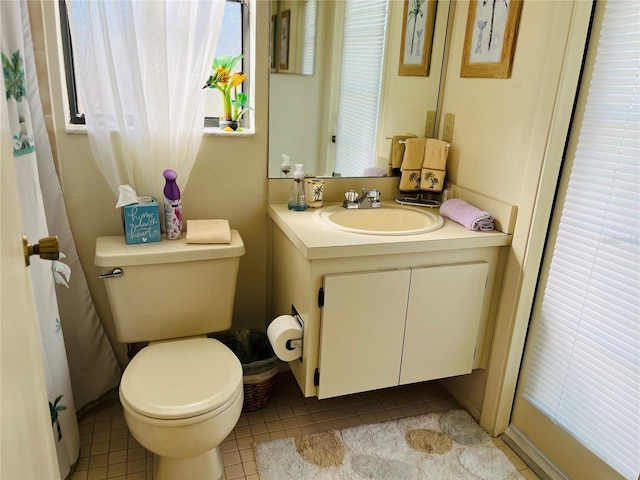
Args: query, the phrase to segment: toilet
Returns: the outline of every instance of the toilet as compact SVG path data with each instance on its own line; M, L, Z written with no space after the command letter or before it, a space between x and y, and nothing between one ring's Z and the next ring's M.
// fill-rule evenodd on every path
M141 445L154 454L154 478L158 480L171 479L221 479L224 473L219 445L231 432L239 419L243 402L242 366L234 353L219 341L207 337L207 333L230 330L239 260L246 250L238 231L232 230L230 244L188 244L182 239L127 246L124 236L101 237L96 240L95 265L100 267L112 312L118 341L129 344L150 342L133 357L122 376L119 392L125 420L131 433Z

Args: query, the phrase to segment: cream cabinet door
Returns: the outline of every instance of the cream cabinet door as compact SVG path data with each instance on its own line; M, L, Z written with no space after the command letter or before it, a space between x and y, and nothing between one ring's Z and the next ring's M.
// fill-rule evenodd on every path
M488 271L488 263L474 263L412 269L400 379L400 384L405 384L470 373L473 364L477 334L481 317Z
M318 399L326 398L398 385L411 270L404 270L332 275L324 276L324 305L322 315L319 369Z

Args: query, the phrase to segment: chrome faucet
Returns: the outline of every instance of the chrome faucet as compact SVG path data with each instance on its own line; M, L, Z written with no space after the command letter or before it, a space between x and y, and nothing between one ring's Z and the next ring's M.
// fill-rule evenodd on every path
M345 199L343 202L343 207L349 209L359 209L380 208L382 205L380 199L381 193L376 189L365 190L363 187L359 196L356 191L350 190L345 193Z

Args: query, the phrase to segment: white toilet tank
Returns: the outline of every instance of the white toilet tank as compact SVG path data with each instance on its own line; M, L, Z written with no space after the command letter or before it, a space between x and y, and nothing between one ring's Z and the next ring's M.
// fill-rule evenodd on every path
M94 263L101 268L101 274L109 274L115 269L120 269L123 275L104 279L119 342L128 343L168 339L205 334L229 329L231 324L239 260L245 251L243 242L237 230L232 230L230 244L187 244L184 238L179 240L165 240L155 243L127 245L123 236L101 237L97 239Z

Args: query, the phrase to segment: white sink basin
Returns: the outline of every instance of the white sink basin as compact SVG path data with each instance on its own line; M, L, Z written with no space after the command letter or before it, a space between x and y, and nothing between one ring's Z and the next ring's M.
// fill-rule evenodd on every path
M369 209L347 209L341 206L335 206L325 207L313 213L313 217L319 223L327 227L348 232L372 235L411 235L427 233L441 228L444 223L443 217L435 213L421 209L391 204L385 204L381 208Z

